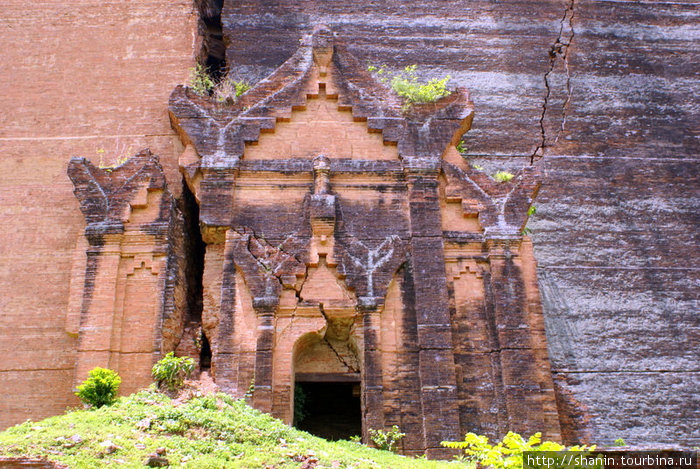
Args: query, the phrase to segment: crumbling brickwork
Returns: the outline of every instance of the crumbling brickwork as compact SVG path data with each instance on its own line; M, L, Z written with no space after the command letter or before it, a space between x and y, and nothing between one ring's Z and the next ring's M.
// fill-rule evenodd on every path
M201 322L212 347L212 373L218 385L237 396L248 395L254 405L291 423L295 379L310 373L329 379L360 379L364 433L396 424L409 433L402 451L435 457L449 455L439 442L458 439L469 430L496 437L511 429L525 433L544 431L549 438L561 438L530 243L521 236L528 210L539 186L539 168L526 168L511 182L498 183L465 165L454 147L471 123L473 109L466 90L459 89L438 102L407 107L381 83L374 80L327 28L319 27L283 65L232 104L223 104L179 86L170 97L171 121L187 147L180 161L183 173L200 206L200 222L206 249L203 286L206 299Z
M429 354L442 358L444 343L451 334L455 407L446 406L447 434L456 427L496 435L512 424L513 403L523 399L537 410L532 425L554 421L549 373L546 363L540 307L543 312L562 439L606 444L620 437L631 443L699 445L697 270L698 141L695 129L698 7L694 2L547 0L380 2L284 0L269 3L191 0L44 2L4 1L1 7L0 36L5 41L2 98L8 110L0 118L2 188L0 296L0 428L58 413L78 403L71 390L92 359L121 368L127 392L145 382L149 363L172 348L207 361L200 331L211 341L217 379L237 395L257 388L256 405L289 419L293 380L330 372L371 384L364 394L370 426L398 424L407 433L403 450L426 447L421 378ZM176 206L156 236L143 220L122 233L107 233L107 250L85 237L86 214L65 169L74 154L108 165L147 146L157 154ZM441 127L450 138L403 140L397 105L376 83L356 88L348 51L362 63L398 68L417 63L424 78L450 73L454 82L469 87L477 115L461 147L462 155L489 173L536 164L512 184L496 185L466 166L451 148L456 129ZM275 74L250 92L249 104L264 103L241 127L231 121L243 108L201 106L215 117L173 132L165 105L174 85L185 82L195 58L210 65L227 63L233 76L255 82ZM327 74L325 92L299 89L320 83L308 53L286 64L315 24L330 24L338 40L333 67L348 72L341 78ZM182 185L178 167L199 199L205 247L189 249L200 219L183 231ZM537 191L537 215L530 222L532 239L498 235L500 217L514 228L525 221L522 208ZM156 310L132 346L121 313ZM272 366L281 383L269 402L265 379L254 372ZM422 266L434 273L444 257L444 273L429 292L420 280ZM426 319L415 305L437 292L443 296ZM91 321L105 320L112 314L112 334L90 334ZM154 217L167 186L152 204L136 203L135 212ZM272 324L284 337L257 337ZM441 153L440 168L419 166ZM328 56L330 46L318 43L317 57ZM435 327L448 311L450 328ZM317 129L343 138L315 138ZM99 176L102 184L122 171ZM273 355L276 345L293 353ZM280 299L267 301L268 286ZM215 135L195 143L191 135ZM143 201L138 190L125 198ZM541 392L525 396L540 383ZM509 364L524 367L521 376Z

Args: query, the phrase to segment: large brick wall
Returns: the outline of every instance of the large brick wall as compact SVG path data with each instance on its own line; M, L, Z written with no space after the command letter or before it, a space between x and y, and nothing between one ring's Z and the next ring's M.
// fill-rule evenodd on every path
M171 119L186 148L180 161L187 182L200 206L199 219L206 248L203 281L202 329L211 346L211 373L218 385L235 396L248 396L255 407L291 423L296 384L310 379L318 383L355 382L360 396L363 440L368 442L371 430L397 424L410 435L400 444L403 453L451 456L439 442L458 439L469 430L497 437L511 430L523 433L543 432L548 438L562 438L531 246L521 234L542 175L539 166L526 167L511 181L497 182L466 164L454 147L472 122L473 107L463 87L433 103L406 105L349 53L328 28L319 25L287 61L234 102L225 104L184 87L175 88L170 100Z
M77 338L67 333L71 273L77 242L82 242L85 222L66 171L71 156L84 156L97 163L101 155L105 164L112 164L120 157L133 155L146 146L159 155L174 192L179 192L176 144L167 115L167 98L174 85L186 81L196 50L196 14L190 1L142 1L28 2L9 0L0 5L0 41L3 45L0 96L4 109L0 118L0 170L3 175L0 188L0 317L0 427L60 413L67 407L79 404L72 394L76 361Z
M263 78L296 51L301 35L319 22L331 25L359 59L396 68L418 62L427 77L450 73L455 83L470 88L477 115L465 142L467 156L490 171L526 164L532 156L544 155L545 179L537 200L538 214L531 224L553 369L560 391L560 407L572 416L569 436L607 443L620 436L633 443L679 443L697 446L700 422L697 293L698 224L697 117L698 2L552 1L327 2L282 0L275 3L224 1L223 24L228 43L227 58L235 73L252 80ZM65 169L71 155L109 162L147 146L159 155L173 192L178 195L177 153L165 106L173 86L184 81L193 56L199 52L194 11L189 1L42 2L32 4L11 0L0 6L0 37L4 47L1 96L6 111L0 118L1 219L0 320L0 427L57 413L76 402L71 394L78 341L66 333L71 271L76 246L85 225Z
M569 437L608 443L621 436L631 443L676 443L697 446L700 411L697 389L700 382L698 337L700 326L697 297L698 220L698 149L697 124L698 2L650 2L589 0L329 2L284 0L276 2L224 2L223 19L228 61L237 75L261 79L293 53L303 32L320 22L332 27L361 61L398 68L417 62L427 77L451 74L455 84L469 88L475 107L475 119L465 139L466 157L492 172L502 168L518 168L544 153L545 179L536 203L538 211L531 224L554 375L560 387L560 408L571 414Z

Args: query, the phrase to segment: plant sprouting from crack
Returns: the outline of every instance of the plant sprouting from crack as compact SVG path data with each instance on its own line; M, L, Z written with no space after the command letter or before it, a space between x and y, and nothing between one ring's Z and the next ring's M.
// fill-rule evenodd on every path
M452 77L448 75L441 79L435 78L424 83L420 82L417 73L417 64L406 66L402 71L395 73L387 72L384 66L378 68L372 65L368 66L368 71L374 73L382 83L389 83L394 92L404 99L403 111L407 111L413 104L421 104L434 102L451 94L451 90L447 89L447 84Z
M190 75L188 83L189 88L196 94L200 96L208 96L213 95L214 99L220 103L227 104L232 104L236 102L241 95L250 89L250 84L243 80L235 80L225 73L222 78L217 81L211 75L208 69L201 64L197 64L196 66L190 69Z
M209 73L209 70L203 64L197 64L196 66L189 69L190 73L189 77L188 86L195 94L202 96L209 96L213 89L214 89L215 83Z
M501 183L507 182L511 181L514 177L514 174L511 173L507 171L498 171L493 175L493 179L498 182Z
M540 142L530 157L531 164L534 164L535 157L543 155L546 144L546 137L545 120L552 91L550 85L550 76L554 71L558 57L562 57L566 75L566 83L567 95L562 110L562 121L560 127L554 140L556 142L563 131L565 126L569 107L571 102L572 92L571 79L568 58L569 60L569 50L575 36L575 32L573 26L573 21L575 14L575 0L570 0L560 21L560 25L558 35L549 52L550 66L544 76L544 83L546 89L539 122L540 132Z

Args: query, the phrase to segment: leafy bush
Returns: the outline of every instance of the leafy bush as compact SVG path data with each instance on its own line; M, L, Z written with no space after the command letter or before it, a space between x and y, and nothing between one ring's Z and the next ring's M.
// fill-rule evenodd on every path
M98 408L106 405L110 405L116 401L117 393L122 380L115 371L108 369L97 367L90 371L87 379L80 385L79 385L75 394L81 401L93 407Z
M428 103L437 101L439 99L451 94L451 91L445 86L451 78L450 74L441 79L434 79L430 80L426 83L420 83L417 74L417 65L413 64L404 68L404 71L391 75L390 85L395 92L404 99L405 103L403 109L406 110L414 104ZM373 72L380 77L380 81L385 82L389 79L385 77L387 73L384 67L378 68L374 66L369 66L368 71Z
M393 425L390 430L386 431L382 430L369 429L370 438L375 445L380 449L395 452L398 443L406 434L402 433L397 425Z
M198 63L195 67L190 68L190 75L188 85L195 93L201 96L208 96L215 87L215 82L211 77L206 67Z
M613 442L613 446L622 447L627 446L626 441L622 438L618 438Z
M505 171L498 171L498 172L494 174L493 179L500 183L507 182L514 178L514 176L512 173Z
M491 467L495 469L523 469L523 452L560 451L566 450L571 451L588 451L595 450L595 445L589 448L585 446L573 446L568 448L555 442L541 441L541 433L535 433L526 440L517 433L509 432L502 441L494 445L489 444L488 437L470 433L466 433L464 441L456 442L441 442L444 447L464 450L465 455L470 462L477 462L484 466Z
M194 359L187 357L175 357L173 352L169 352L166 356L157 362L152 369L152 375L161 389L165 386L170 391L176 391L182 387L184 383L184 379L194 370Z

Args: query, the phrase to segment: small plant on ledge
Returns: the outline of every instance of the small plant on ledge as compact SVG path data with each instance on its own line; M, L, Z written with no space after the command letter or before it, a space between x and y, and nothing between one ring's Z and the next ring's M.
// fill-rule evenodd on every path
M214 86L214 98L221 103L232 104L237 101L238 97L250 89L250 85L244 81L236 81L229 77L224 77Z
M451 94L451 92L446 85L452 76L448 75L441 79L432 79L425 83L420 83L417 74L417 65L414 64L406 67L400 72L393 74L388 73L384 67L369 66L368 71L376 74L381 82L386 83L388 80L392 89L400 96L404 99L403 111L407 111L413 104L421 104L434 102Z
M127 162L129 160L129 156L132 152L132 147L130 146L126 148L120 145L117 145L116 154L117 152L116 161L112 164L105 163L105 156L106 152L104 148L100 148L96 150L96 155L97 153L99 159L98 164L98 168L102 169L108 172L110 172Z
M190 68L190 74L188 83L188 87L196 94L202 96L209 96L215 86L215 82L210 75L208 69L201 64L198 64L194 67Z
M505 171L499 171L493 175L493 179L500 183L508 182L514 178L514 176L512 173Z
M213 95L214 99L220 103L231 104L235 103L241 95L251 88L249 84L243 80L237 81L231 78L224 72L218 81L211 76L208 69L201 64L197 64L196 66L190 69L190 77L188 83L188 87L196 94L200 96L209 96Z

